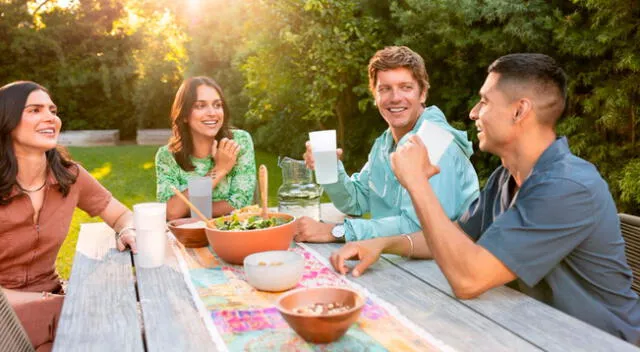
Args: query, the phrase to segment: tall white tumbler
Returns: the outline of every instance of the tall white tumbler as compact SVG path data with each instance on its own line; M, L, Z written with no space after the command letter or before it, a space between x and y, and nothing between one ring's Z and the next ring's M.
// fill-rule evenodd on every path
M188 190L190 202L195 206L208 218L212 217L212 179L209 177L193 176L188 178ZM191 209L191 217L194 218L198 215Z
M164 262L166 243L166 203L141 203L133 206L134 218L134 226L136 230L136 243L138 251L135 258L136 265L145 268L152 268L161 266Z
M338 163L336 151L336 130L325 130L323 131L315 131L309 133L310 142L315 164L315 168L316 182L320 184L330 184L338 182Z

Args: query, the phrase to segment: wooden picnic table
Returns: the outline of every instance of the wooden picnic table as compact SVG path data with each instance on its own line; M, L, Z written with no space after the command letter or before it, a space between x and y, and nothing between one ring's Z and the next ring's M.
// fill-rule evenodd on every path
M103 223L82 224L70 279L54 346L54 351L216 351L215 345L200 317L173 250L167 245L165 266L151 269L135 267L135 255L115 250L114 232ZM453 294L445 278L435 262L426 260L409 260L396 256L385 256L360 277L351 279L372 293L392 304L411 321L448 345L460 351L639 351L636 347L626 342L507 287L496 288L473 300L458 300ZM330 204L322 204L322 220L340 221L344 216ZM310 244L311 248L327 258L340 244Z

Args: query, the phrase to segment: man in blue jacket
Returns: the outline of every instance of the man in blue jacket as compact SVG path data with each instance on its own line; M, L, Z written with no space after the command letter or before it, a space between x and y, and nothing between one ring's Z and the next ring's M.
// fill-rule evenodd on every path
M368 161L359 173L348 176L341 162L338 167L338 183L322 185L335 206L344 213L359 216L370 213L372 219L348 219L342 224L324 224L307 217L299 219L299 232L296 237L297 241L313 242L350 241L417 232L421 227L406 189L399 184L391 168L389 156L399 146L403 145L410 135L415 134L426 120L441 133L448 134L453 141L446 148L439 162L443 172L429 180L449 219L457 219L479 195L478 177L469 159L473 151L466 133L455 129L448 124L442 111L435 106L425 107L429 86L428 77L423 59L407 47L395 46L378 51L371 59L369 65L369 88L375 99L375 103L389 127L375 142L368 157ZM314 161L309 143L304 157L308 167L313 169ZM338 156L343 152L339 149Z

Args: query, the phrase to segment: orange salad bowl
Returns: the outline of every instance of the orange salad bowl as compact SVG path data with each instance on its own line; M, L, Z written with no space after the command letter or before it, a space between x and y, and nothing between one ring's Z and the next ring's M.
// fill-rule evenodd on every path
M207 239L213 250L217 254L219 258L230 264L242 265L245 257L251 254L265 251L282 250L288 249L295 235L296 229L295 217L291 215L282 213L269 213L268 218L278 218L289 222L280 225L261 229L245 230L220 230L214 227L206 227L205 230ZM236 217L242 220L255 216L257 214L237 214ZM211 222L230 220L232 215L215 219Z

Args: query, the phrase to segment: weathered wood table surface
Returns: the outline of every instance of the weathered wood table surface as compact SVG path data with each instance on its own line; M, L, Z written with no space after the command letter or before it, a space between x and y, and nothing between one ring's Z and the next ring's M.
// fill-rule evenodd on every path
M196 308L173 251L167 246L165 265L154 269L137 268L134 255L116 250L113 231L102 223L82 224L75 258L54 346L55 351L216 351L215 347ZM408 260L395 256L386 256L360 277L351 279L374 294L392 304L410 320L453 348L462 351L636 351L639 349L613 336L507 287L494 289L473 300L457 300L444 277L434 261ZM339 221L344 217L330 204L322 204L322 218L328 221ZM310 244L314 250L327 258L340 244Z

